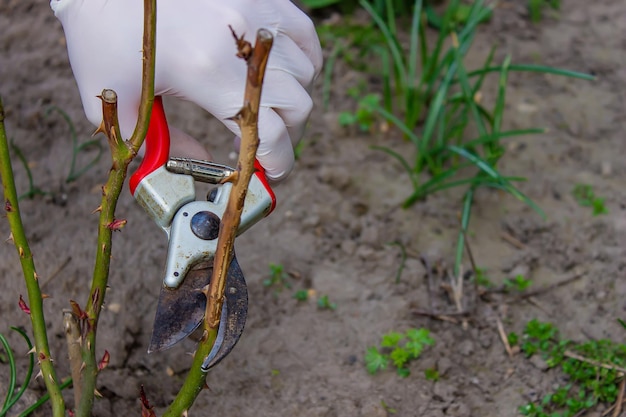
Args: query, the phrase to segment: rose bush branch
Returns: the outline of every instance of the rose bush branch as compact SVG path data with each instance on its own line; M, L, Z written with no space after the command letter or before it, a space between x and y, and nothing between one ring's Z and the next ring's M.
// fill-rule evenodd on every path
M206 386L206 372L202 370L203 362L210 352L216 337L221 315L227 271L233 256L233 247L249 182L255 170L254 163L259 142L258 133L258 116L262 86L267 62L273 41L273 35L268 30L259 29L254 48L249 43L233 34L237 43L238 55L247 61L247 79L243 107L233 119L238 123L241 129L241 144L236 173L226 180L233 183L227 206L221 221L211 283L204 291L207 298L203 337L198 345L189 374L174 401L167 410L163 417L179 417L185 415L202 389Z
M12 239L19 257L24 277L28 295L28 305L20 298L20 307L30 316L35 342L35 353L41 368L41 374L50 397L54 417L63 417L65 413L65 406L55 369L52 362L49 346L43 309L43 297L39 284L33 257L26 236L20 212L6 133L4 123L4 109L0 98L0 174L2 181L4 196L4 207L11 231L10 239Z
M107 136L113 162L107 182L102 188L102 201L98 210L100 214L98 228L97 250L91 289L83 315L80 319L84 321L82 328L86 334L82 335L82 358L80 382L81 397L76 409L76 417L87 417L91 415L96 387L96 381L99 368L96 358L96 335L98 321L105 296L109 275L113 232L122 228L126 222L115 218L115 211L119 197L122 191L129 165L137 153L145 137L154 100L154 75L156 46L156 0L144 0L143 64L142 75L142 92L138 120L132 136L127 142L121 138L117 114L117 94L112 90L103 90L102 95L103 120L98 130Z

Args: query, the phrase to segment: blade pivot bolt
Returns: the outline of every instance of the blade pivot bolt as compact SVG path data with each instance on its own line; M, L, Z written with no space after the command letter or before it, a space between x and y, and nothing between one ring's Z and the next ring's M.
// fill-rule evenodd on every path
M203 240L213 240L217 238L219 233L220 219L217 215L209 211L200 211L193 215L191 222L191 230L197 237Z

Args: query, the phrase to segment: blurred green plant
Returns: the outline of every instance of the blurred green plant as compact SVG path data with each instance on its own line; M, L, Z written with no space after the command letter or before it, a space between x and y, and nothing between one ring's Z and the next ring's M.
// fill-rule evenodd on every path
M494 286L493 282L492 282L487 273L487 272L486 268L476 268L474 272L474 278L476 285L481 286L487 289L493 288Z
M361 50L356 56L369 56L368 70L380 76L380 92L367 92L357 99L357 109L350 117L342 113L343 121L358 124L361 130L371 130L377 116L394 126L415 146L413 156L385 146L372 147L390 155L403 167L414 190L402 204L406 209L430 194L456 187L463 187L461 218L453 272L458 276L465 249L466 236L475 194L479 188L493 188L505 191L531 207L543 217L541 209L515 186L516 182L525 181L523 177L507 176L499 172L498 165L506 149L502 142L506 139L545 132L539 128L502 130L508 76L511 71L526 71L552 74L589 80L594 78L586 74L538 65L512 65L510 56L505 57L500 65L494 65L495 48L491 50L482 66L476 70L468 70L465 62L480 24L493 15L492 7L479 0L466 4L458 0L450 0L437 23L438 27L434 41L427 40L425 24L428 9L422 0L414 0L407 42L403 42L405 32L396 24L393 0L387 0L385 16L367 0L360 0L359 4L370 14L376 29L353 34L350 50ZM497 75L497 95L491 108L482 102L482 91L487 75L492 73ZM339 40L336 44L327 65L334 65L334 61L346 48L346 44ZM328 70L325 75L325 88L331 89ZM474 138L468 138L468 131L478 132ZM378 68L373 67L372 56L377 58ZM321 28L321 33L328 33L328 29Z
M104 150L100 139L92 139L81 143L79 142L75 127L69 115L63 110L55 106L51 106L46 113L47 117L53 112L58 112L67 124L70 132L70 137L72 144L72 153L70 162L69 171L64 181L67 184L75 181L96 165L100 158ZM24 153L12 140L10 145L13 152L17 157L24 168L28 179L28 190L19 196L19 199L27 198L31 199L39 195L43 196L53 194L42 189L36 185L31 168ZM96 148L98 153L83 166L79 168L77 166L77 160L80 154L91 148Z
M321 295L317 300L317 305L319 309L326 309L334 311L337 307L336 303L330 301L328 295Z
M34 199L33 198L38 195L49 195L50 193L41 189L35 185L33 175L29 164L22 150L11 140L10 145L12 151L17 157L25 170L27 176L28 182L28 190L25 192L19 195L18 199L21 200L24 198Z
M425 378L430 381L436 382L440 379L440 375L438 370L435 368L429 368L424 371Z
M592 185L584 184L576 184L572 192L573 196L581 207L592 207L592 216L597 216L603 214L608 214L608 210L605 205L605 199L596 196Z
M526 278L522 275L517 275L513 278L508 278L504 280L504 287L506 291L513 291L522 292L529 288L532 284L532 280Z
M80 143L76 131L74 124L68 114L63 110L56 106L51 106L45 115L49 115L53 112L59 113L65 121L69 129L72 143L72 154L69 171L64 183L70 183L78 179L96 164L99 160L104 150L100 139L93 139ZM96 155L83 166L81 168L77 168L77 157L82 152L90 148L96 148L98 152Z
M284 266L281 264L270 263L269 266L270 274L269 278L263 279L263 286L268 287L273 287L276 293L280 293L284 289L291 289L291 284L289 281L289 277L288 273L284 271Z
M544 395L540 401L528 403L518 409L523 416L537 417L572 417L592 408L599 403L614 403L617 397L620 383L624 377L624 367L626 363L626 345L613 342L609 340L592 340L582 343L577 343L560 337L558 329L552 324L532 319L526 326L521 339L521 350L529 357L538 354L542 356L549 368L559 367L566 377L566 383L555 387L553 392ZM513 339L509 335L509 342Z
M12 330L18 333L25 341L28 347L28 353L29 363L26 374L21 385L16 392L17 380L17 370L16 363L13 351L4 335L0 334L0 343L5 353L5 359L9 366L9 380L7 385L6 383L7 391L2 406L0 409L0 417L6 416L11 409L23 395L31 379L34 367L34 354L31 350L33 346L25 331L16 327L11 327Z
M407 377L411 374L408 368L408 363L419 358L426 347L434 345L435 341L430 335L429 329L421 328L419 329L410 329L403 333L392 331L382 336L381 342L379 347L373 346L367 349L365 356L365 362L366 368L370 374L375 374L380 371L386 369L390 361L395 367L398 375L402 377ZM435 377L431 373L430 377Z
M307 301L309 296L309 292L305 289L301 289L301 290L296 291L293 295L294 298L299 301Z
M541 21L543 14L543 9L548 8L555 10L560 10L560 0L528 0L528 5L527 3L530 18L533 23L537 23Z

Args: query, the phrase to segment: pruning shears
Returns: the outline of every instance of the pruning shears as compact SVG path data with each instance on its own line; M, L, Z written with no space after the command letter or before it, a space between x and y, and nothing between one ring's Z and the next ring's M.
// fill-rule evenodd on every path
M220 224L231 190L231 184L225 181L235 170L227 166L201 160L178 158L170 158L170 136L161 97L156 96L145 142L145 157L129 182L131 194L146 212L167 235L169 242L163 284L159 297L149 352L168 349L188 336L199 327L203 319L207 300L201 290L210 283ZM234 254L227 275L224 301L216 342L201 368L206 372L228 355L241 336L247 316L248 299L246 281ZM249 184L238 231L238 235L269 214L275 206L275 197L260 166L257 162L257 169ZM206 201L196 200L196 181L219 185L208 194Z

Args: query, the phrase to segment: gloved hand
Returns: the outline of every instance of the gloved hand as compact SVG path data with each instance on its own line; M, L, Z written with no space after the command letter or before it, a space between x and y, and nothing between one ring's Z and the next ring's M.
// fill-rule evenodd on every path
M241 36L254 43L255 32L262 27L272 31L275 36L267 67L259 117L260 145L256 156L271 180L281 180L289 174L294 162L293 146L301 137L313 104L308 91L322 64L321 48L311 20L288 0L158 0L157 21L155 95L171 95L196 103L222 121L235 135L239 135L238 125L228 119L236 114L242 106L246 75L246 63L236 56L236 47L228 24ZM118 93L118 111L122 136L126 139L132 134L137 118L141 87L143 2L136 0L51 0L51 6L64 28L71 65L76 79L87 118L97 127L102 120L101 103L97 97L105 87ZM172 129L172 156L198 156L207 153L199 143L181 132Z

